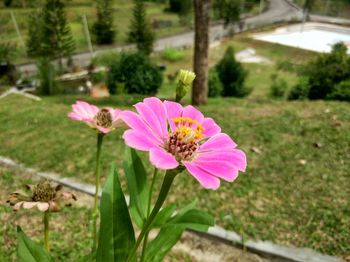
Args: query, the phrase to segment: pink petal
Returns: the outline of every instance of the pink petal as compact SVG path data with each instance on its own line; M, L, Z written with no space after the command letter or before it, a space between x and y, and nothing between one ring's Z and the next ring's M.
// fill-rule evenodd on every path
M155 113L157 117L159 122L162 129L162 133L163 137L167 136L168 132L167 127L167 120L166 109L162 101L159 99L155 97L150 97L152 98L147 98L142 101Z
M210 161L214 162L215 161L224 161L232 163L239 171L241 171L245 172L247 164L246 157L245 153L243 151L236 149L231 149L233 150L213 151L209 151L197 153L197 155L194 161L202 161L200 162Z
M203 122L200 124L204 127L203 134L207 137L213 136L221 132L221 129L215 122L212 118L204 118Z
M126 144L131 147L139 150L148 151L152 148L155 147L159 146L159 144L155 144L154 141L153 141L143 133L135 130L128 130L124 132L123 137L125 141Z
M237 145L228 135L223 133L219 133L211 137L205 142L201 145L198 151L199 152L215 150L221 150L232 149L236 147Z
M176 130L175 129L175 126L172 120L175 118L182 116L183 107L179 103L168 101L164 101L164 104L166 108L168 121L172 131Z
M100 126L96 126L96 130L97 128L101 133L106 134L110 132L111 130L112 129L102 127Z
M70 112L68 115L68 117L74 120L81 121L83 120L83 117L80 115L74 112Z
M23 202L23 208L26 209L30 209L37 205L39 203L37 202Z
M72 105L73 111L74 112L78 114L84 119L93 119L97 112L98 111L94 112L94 111L87 103L79 104L77 103Z
M49 203L45 202L41 202L37 204L37 206L38 210L44 212L48 210L49 208Z
M158 117L156 116L157 112L155 112L148 106L144 103L140 103L142 102L135 104L135 109L136 107L137 111L143 119L148 125L159 137L164 138L163 129L161 124L159 121Z
M173 155L167 152L164 149L157 147L150 149L150 160L152 164L156 167L160 169L169 170L167 169L172 169L176 168L179 164L178 163Z
M121 117L126 124L131 128L141 133L143 132L145 136L146 136L156 144L162 143L162 139L147 125L139 115L131 111L125 111L121 113Z
M90 116L92 116L92 117L96 115L99 110L99 108L94 105L92 105L86 102L82 101L77 101L76 104L84 111Z
M220 179L201 169L189 162L184 162L185 167L186 167L190 174L196 178L197 180L204 188L209 189L217 189L220 185Z
M204 118L203 114L198 110L192 106L190 105L185 107L184 107L182 115L182 117L188 118L187 117L192 119L195 120L196 120L200 123L202 123Z
M229 162L225 161L202 161L199 159L197 159L193 162L191 162L193 165L213 175L214 176L221 178L229 182L233 182L237 177L238 175L238 170L235 166L235 165Z
M13 208L15 211L19 210L22 206L24 202L25 201L21 201L21 202L16 203Z

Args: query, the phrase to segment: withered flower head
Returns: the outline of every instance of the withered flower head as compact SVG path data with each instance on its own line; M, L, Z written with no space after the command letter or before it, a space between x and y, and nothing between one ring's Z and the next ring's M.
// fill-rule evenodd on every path
M62 203L66 205L70 205L72 200L76 201L76 196L69 192L59 192L63 186L60 185L54 186L47 180L41 180L38 184L34 185L25 185L26 191L20 190L11 193L7 201L13 208L15 212L21 208L28 209L35 207L41 212L45 212L49 210L52 212L58 212Z

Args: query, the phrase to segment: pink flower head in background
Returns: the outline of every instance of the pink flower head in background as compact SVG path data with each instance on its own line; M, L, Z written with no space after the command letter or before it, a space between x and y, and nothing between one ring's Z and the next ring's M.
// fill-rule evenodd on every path
M117 127L122 125L123 121L120 118L120 114L121 110L108 107L99 109L98 107L94 106L82 101L78 101L72 105L72 112L68 113L68 117L74 120L80 121L84 122L92 128L96 129L103 134L107 134L108 133Z
M220 178L232 183L238 175L239 171L245 171L246 167L246 157L244 152L235 148L236 144L227 134L221 133L220 127L215 123L213 119L204 117L202 113L190 105L185 107L178 103L167 101L163 102L157 98L153 97L144 99L143 102L137 103L135 106L137 113L130 111L123 111L122 118L131 129L126 131L123 136L125 143L129 146L139 150L149 151L151 163L157 168L166 170L175 168L182 164L188 170L191 175L195 177L204 188L211 189L217 189L220 185Z

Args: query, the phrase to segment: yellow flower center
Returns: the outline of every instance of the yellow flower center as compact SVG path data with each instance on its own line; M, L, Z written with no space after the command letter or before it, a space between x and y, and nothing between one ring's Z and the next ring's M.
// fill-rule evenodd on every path
M199 124L197 120L194 120L190 118L179 117L172 119L176 127L175 131L169 135L166 145L165 149L170 153L175 156L178 161L185 160L189 160L193 158L194 154L198 148L198 141L205 136L202 132L204 130L203 126Z
M202 125L197 122L199 121L195 120L191 119L191 118L178 117L173 119L174 125L175 123L176 128L175 132L178 136L181 139L185 142L193 142L198 140L204 137L204 135L202 132L204 129Z

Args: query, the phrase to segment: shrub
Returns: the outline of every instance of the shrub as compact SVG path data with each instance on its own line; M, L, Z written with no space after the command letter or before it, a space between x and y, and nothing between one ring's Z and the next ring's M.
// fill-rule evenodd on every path
M271 97L278 98L284 97L287 89L288 89L288 85L286 81L286 80L283 79L278 77L276 74L272 74L271 76L270 95Z
M170 48L165 48L163 52L162 53L162 58L171 62L176 62L174 61L182 60L184 57L185 56L183 52L175 48L169 47Z
M350 79L343 81L336 85L332 92L328 95L327 94L327 99L330 99L344 101L350 101Z
M97 20L93 25L93 30L92 30L95 36L95 39L98 44L112 44L114 41L115 34L115 30L113 24L113 16L111 4L111 0L100 0L98 1L97 2Z
M244 84L247 74L247 72L239 62L235 59L233 47L228 47L223 57L220 62L216 65L216 69L221 82L223 85L223 96L230 96L243 97L247 95L251 92L251 89L247 88Z
M92 63L92 64L102 66L109 67L117 61L118 61L120 57L120 53L119 52L111 51L106 51L108 52L103 52L99 53L93 58Z
M143 0L134 0L133 17L131 21L130 32L129 30L128 40L136 44L138 51L142 52L148 56L153 50L153 45L155 38L155 34L151 28L151 26L147 20L146 13L146 9Z
M309 79L305 77L300 77L298 82L290 91L288 95L288 100L298 100L307 99L308 97L309 92L310 88L309 83Z
M38 76L40 84L39 85L39 93L43 95L51 95L57 93L58 93L58 84L56 80L55 81L56 76L56 72L54 67L50 62L48 58L42 58L38 61L37 65L38 71Z
M221 82L217 72L214 67L209 70L208 83L208 96L211 97L217 97L222 95L223 90L223 86Z
M312 60L305 66L305 70L303 75L309 78L309 84L310 88L308 96L311 99L324 99L333 92L333 90L337 84L341 82L350 78L350 58L347 54L347 47L342 43L338 43L333 46L331 53L327 54L319 54L316 58Z
M156 94L163 81L163 77L160 71L156 65L152 63L148 57L141 53L123 53L118 60L113 63L110 69L108 80L108 87L111 94L118 92L117 87L118 83L124 83L124 88L127 93L135 93L148 95L152 95Z

